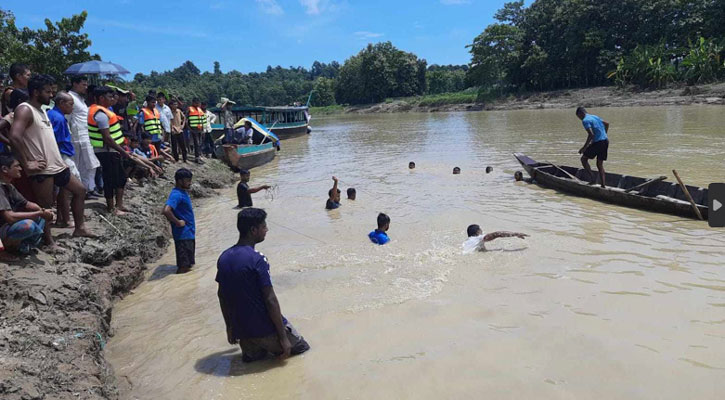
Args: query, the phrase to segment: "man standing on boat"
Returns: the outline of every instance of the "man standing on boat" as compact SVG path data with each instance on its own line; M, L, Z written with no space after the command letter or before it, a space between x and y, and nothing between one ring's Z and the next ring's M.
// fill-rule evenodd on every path
M584 168L588 173L593 184L596 182L589 164L589 159L597 158L597 166L600 177L601 188L605 188L605 171L603 165L604 161L607 159L609 142L607 134L610 124L594 114L588 114L584 107L578 107L576 110L576 115L582 122L588 136L584 146L579 150L579 154L582 154L581 161Z

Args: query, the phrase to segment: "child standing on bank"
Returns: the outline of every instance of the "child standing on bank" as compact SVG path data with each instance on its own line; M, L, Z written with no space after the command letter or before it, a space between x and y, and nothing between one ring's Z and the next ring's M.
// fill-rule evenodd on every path
M175 172L175 178L176 186L172 189L163 211L163 215L170 221L175 247L177 267L177 273L185 273L190 271L195 262L195 219L191 201L188 191L191 186L192 176L192 172L185 168L181 168Z

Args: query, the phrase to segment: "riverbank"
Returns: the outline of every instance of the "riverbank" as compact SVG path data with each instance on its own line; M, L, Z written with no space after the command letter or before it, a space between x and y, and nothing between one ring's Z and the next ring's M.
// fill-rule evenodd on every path
M0 261L0 365L0 397L9 400L34 399L116 399L118 394L113 373L103 356L103 349L108 338L113 335L110 326L113 304L138 285L143 279L147 264L163 255L171 241L168 223L159 212L173 186L173 172L182 165L177 164L167 168L167 177L141 187L131 183L126 195L127 207L134 211L123 217L108 216L101 202L87 203L85 215L89 226L99 237L95 239L71 238L69 230L53 230L59 245L64 251L54 256L43 252L15 261ZM216 190L230 185L235 178L223 164L210 159L204 166L182 164L194 172L194 183L190 192L193 200L213 196Z
M553 109L570 108L582 105L589 107L626 107L649 106L686 105L698 104L725 105L725 83L676 87L658 90L643 91L630 88L620 88L612 86L544 92L535 92L517 95L512 95L481 103L475 101L475 93L465 92L388 100L381 103L365 105L320 107L311 109L311 115L325 115L341 113L365 114L372 113L427 112L536 109Z

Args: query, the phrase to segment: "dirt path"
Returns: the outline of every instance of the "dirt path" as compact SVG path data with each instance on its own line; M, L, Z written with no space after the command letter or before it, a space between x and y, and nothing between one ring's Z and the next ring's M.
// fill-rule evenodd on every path
M109 325L114 301L122 297L141 282L147 263L162 255L169 243L170 234L168 224L159 212L173 184L172 179L159 179L154 183L141 187L131 183L127 196L127 206L135 212L121 218L106 215L100 202L87 204L86 217L93 232L101 236L97 239L71 238L68 231L54 230L63 254L52 255L41 252L21 260L0 262L0 398L8 400L43 399L118 399L113 373L103 357L103 348L111 333ZM202 166L185 166L194 171L194 184L191 191L192 198L197 199L213 195L216 189L232 184L234 176L220 163L213 160ZM178 166L170 166L166 175L171 176Z
M429 106L420 106L414 98L408 99L398 99L391 102L366 105L345 107L344 112L365 114L371 113L419 112L463 111L500 110L530 109L571 108L581 105L588 107L618 107L684 105L697 104L725 105L725 82L711 85L691 86L650 91L637 91L630 89L622 89L615 87L601 87L532 93L520 95L514 95L486 103L452 104Z

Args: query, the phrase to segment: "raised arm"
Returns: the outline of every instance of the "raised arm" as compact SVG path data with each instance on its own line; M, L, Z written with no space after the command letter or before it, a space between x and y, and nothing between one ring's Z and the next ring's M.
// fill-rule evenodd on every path
M499 238L510 237L517 237L523 239L529 236L529 235L521 233L502 231L497 231L499 232L495 232L485 235L482 242L486 242L494 240Z
M333 188L332 189L334 194L338 189L338 179L334 176L333 175L332 179L334 182Z
M290 356L291 346L288 338L286 329L284 325L280 307L278 300L272 286L264 286L262 289L266 307L268 312L268 314L274 325L278 336L283 353L279 357L282 361Z

